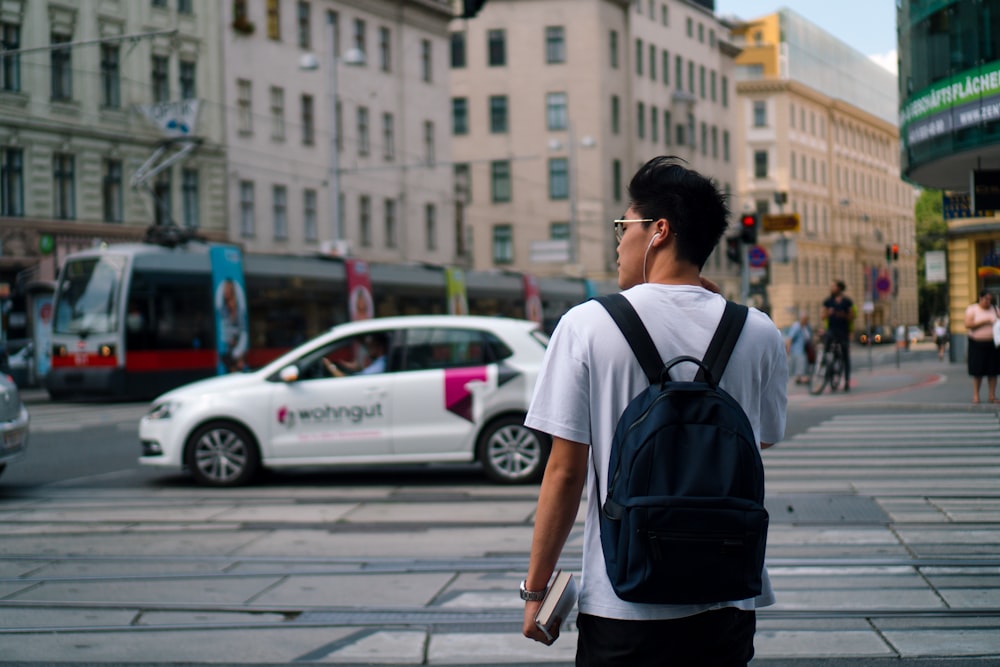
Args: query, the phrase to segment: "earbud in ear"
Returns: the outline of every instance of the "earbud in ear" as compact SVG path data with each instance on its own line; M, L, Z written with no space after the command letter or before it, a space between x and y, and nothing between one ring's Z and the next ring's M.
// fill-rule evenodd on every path
M657 238L658 237L662 235L660 234L662 233L658 232L654 234L653 239Z

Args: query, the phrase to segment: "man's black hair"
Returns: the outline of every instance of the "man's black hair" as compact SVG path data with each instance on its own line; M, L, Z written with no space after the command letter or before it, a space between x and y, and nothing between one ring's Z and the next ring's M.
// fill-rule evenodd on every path
M725 195L719 190L715 181L683 166L683 160L674 156L660 156L651 159L636 172L628 186L628 191L632 207L644 218L657 219L666 218L675 237L678 258L693 263L701 269L725 232L728 222L729 210Z
M840 291L842 292L846 291L846 283L842 280L836 280L835 283Z

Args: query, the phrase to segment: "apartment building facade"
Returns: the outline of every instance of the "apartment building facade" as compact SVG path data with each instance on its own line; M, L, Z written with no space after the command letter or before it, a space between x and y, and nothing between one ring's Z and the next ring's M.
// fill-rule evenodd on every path
M759 241L769 252L769 265L763 273L762 295L778 327L787 325L804 311L815 325L820 323L821 306L834 280L844 280L860 312L854 326L885 325L917 323L916 243L914 221L915 190L900 177L898 128L896 124L895 76L788 9L757 19L733 22L734 41L742 50L737 59L739 174L737 196L759 214L796 213L801 220L799 232L762 233ZM898 247L898 260L887 256L886 247Z
M141 239L150 223L172 221L216 238L225 238L223 118L221 101L212 94L221 88L218 4L188 0L136 2L129 0L5 0L0 7L0 34L6 54L0 57L0 238L0 290L6 294L31 280L54 280L61 259L69 252L104 242ZM191 111L182 137L169 140L162 126L149 119L172 114L181 106ZM144 168L151 178L133 188L133 177ZM162 165L187 146L187 151L166 168Z
M710 3L669 0L490 0L475 19L453 21L451 62L453 155L466 224L471 231L474 268L529 272L538 275L569 275L612 281L616 274L616 253L611 221L627 209L627 183L635 169L652 156L674 153L730 190L736 185L736 165L732 129L735 116L734 49L729 43L728 30L714 15ZM738 295L737 269L719 253L710 260L705 272L723 282L727 295Z
M453 13L449 0L247 0L225 4L223 38L227 123L229 236L250 252L324 253L381 262L425 262L450 266L463 263L462 234L456 232L448 124L448 23Z

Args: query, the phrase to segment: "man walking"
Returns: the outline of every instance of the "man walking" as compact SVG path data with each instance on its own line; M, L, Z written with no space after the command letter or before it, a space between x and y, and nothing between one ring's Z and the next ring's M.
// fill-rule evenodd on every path
M742 600L720 600L706 604L668 605L625 602L616 596L607 575L599 531L600 489L606 491L610 449L616 423L631 399L648 387L647 377L609 314L599 303L588 301L570 310L559 323L550 342L525 424L552 436L552 447L538 502L528 575L521 585L521 597L526 600L523 634L542 643L551 643L533 622L535 613L577 515L585 483L588 497L584 537L582 579L579 599L577 665L745 665L752 658L756 608L774 603L773 593L766 571L762 573L763 589L759 597ZM680 165L676 158L656 157L637 171L628 188L631 204L623 219L613 222L618 243L618 284L646 326L662 360L684 354L702 358L724 311L725 299L703 287L699 272L726 229L728 212L724 197L712 181ZM743 407L760 447L768 447L783 437L785 422L787 367L783 337L767 316L752 308L719 385ZM696 368L685 363L671 371L675 379L692 380Z
M856 311L852 300L845 295L846 285L842 280L835 280L831 287L830 295L823 303L823 316L826 321L825 347L829 347L830 341L834 340L840 342L844 363L844 392L850 391L851 366L850 355L850 336Z

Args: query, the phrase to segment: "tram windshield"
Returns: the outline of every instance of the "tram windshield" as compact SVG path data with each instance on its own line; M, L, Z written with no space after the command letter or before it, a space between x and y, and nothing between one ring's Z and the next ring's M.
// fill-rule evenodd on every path
M65 264L56 293L56 315L53 328L54 333L87 335L113 333L118 327L117 306L125 269L125 257L112 255L71 260Z

